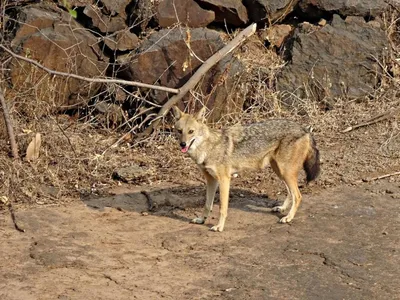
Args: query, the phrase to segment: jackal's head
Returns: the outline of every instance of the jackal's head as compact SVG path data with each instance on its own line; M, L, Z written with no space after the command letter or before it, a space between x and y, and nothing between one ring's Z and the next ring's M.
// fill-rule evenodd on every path
M193 115L182 112L178 107L174 106L173 108L173 113L176 119L175 127L175 131L181 147L181 152L185 153L193 151L197 147L201 144L204 139L206 133L207 127L203 122L204 121L205 107L203 107L200 111Z

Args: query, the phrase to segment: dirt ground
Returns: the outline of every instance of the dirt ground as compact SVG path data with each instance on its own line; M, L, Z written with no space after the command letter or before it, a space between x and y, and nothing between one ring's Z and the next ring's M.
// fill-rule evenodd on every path
M242 174L233 180L229 213L224 233L217 233L207 230L217 222L218 205L214 206L213 217L204 225L189 224L189 220L201 213L205 191L204 182L191 160L180 153L177 145L173 142L151 148L127 150L126 154L120 156L120 164L125 165L131 161L139 162L154 169L154 174L141 183L114 183L101 193L82 193L80 197L16 206L15 214L18 225L25 229L24 233L16 231L8 210L0 211L0 299L183 299L400 299L400 176L394 175L379 180L373 177L400 171L400 137L396 120L390 120L355 130L345 134L339 132L347 124L363 118L361 106L358 111L347 112L341 124L340 110L335 112L331 123L329 113L324 116L324 126L310 119L316 129L315 136L321 153L322 173L316 181L307 186L302 185L303 202L292 224L278 224L279 215L271 213L271 207L284 199L285 188L270 171Z

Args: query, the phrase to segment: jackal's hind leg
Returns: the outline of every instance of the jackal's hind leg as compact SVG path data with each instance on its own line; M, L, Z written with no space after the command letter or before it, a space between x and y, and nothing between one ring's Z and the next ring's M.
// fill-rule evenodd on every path
M296 176L294 172L288 176L285 176L285 181L290 191L290 193L292 197L292 204L289 212L287 216L281 218L280 223L287 223L291 222L294 217L301 202L302 198L301 194L298 187L297 180L297 174Z
M290 205L292 201L292 196L289 188L285 181L284 181L287 191L287 196L282 205L273 207L272 210L272 212L276 212L283 213L287 210Z

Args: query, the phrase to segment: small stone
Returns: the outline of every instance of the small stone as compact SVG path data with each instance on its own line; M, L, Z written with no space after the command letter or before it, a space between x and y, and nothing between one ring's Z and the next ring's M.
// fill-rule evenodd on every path
M318 25L323 27L324 26L328 23L327 22L325 19L321 18L319 22L318 21Z

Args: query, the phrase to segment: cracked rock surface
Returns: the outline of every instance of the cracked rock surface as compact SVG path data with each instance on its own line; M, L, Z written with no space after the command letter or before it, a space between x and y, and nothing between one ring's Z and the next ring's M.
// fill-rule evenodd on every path
M400 247L400 186L395 182L383 181L353 186L342 186L322 191L305 192L303 203L292 225L277 224L279 216L272 214L269 208L277 202L245 190L232 190L230 211L225 231L221 233L210 232L208 228L216 222L218 207L214 208L213 217L204 225L189 224L188 220L201 211L200 204L204 192L200 186L187 195L178 192L183 189L165 187L149 192L151 200L160 202L156 212L145 213L147 200L141 192L124 188L109 201L94 198L65 206L37 208L16 211L18 223L27 231L23 234L15 230L8 214L3 211L0 220L0 295L1 299L158 299L285 299L393 299L400 294L400 271L398 267ZM171 200L161 204L161 195Z

